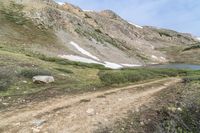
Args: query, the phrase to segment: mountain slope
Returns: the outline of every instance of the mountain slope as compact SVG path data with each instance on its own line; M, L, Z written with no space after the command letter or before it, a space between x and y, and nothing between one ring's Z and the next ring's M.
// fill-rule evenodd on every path
M20 48L22 43L24 44L23 49L43 54L50 56L53 56L65 58L69 60L95 63L104 65L105 66L113 68L118 68L130 66L136 66L155 63L163 63L176 61L175 57L171 56L169 51L174 49L175 46L178 49L182 49L198 42L192 35L180 33L171 30L154 28L155 27L144 26L142 27L128 22L113 12L114 11L107 10L100 12L88 11L84 11L77 7L67 3L63 4L58 4L51 0L28 0L15 1L16 5L9 4L9 1L1 1L2 3L1 18L1 34L0 38L2 43L14 43L17 48ZM80 49L84 50L87 54L80 50ZM97 58L92 58L91 56L95 56ZM21 22L17 20L25 20ZM20 8L21 5L24 8ZM76 46L72 45L76 43Z

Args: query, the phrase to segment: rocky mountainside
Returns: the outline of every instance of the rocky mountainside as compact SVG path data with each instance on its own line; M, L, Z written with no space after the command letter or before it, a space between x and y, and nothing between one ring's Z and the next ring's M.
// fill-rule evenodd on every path
M147 26L141 26L128 22L109 9L100 12L90 11L85 11L73 5L66 3L65 4L57 3L52 0L14 0L14 2L0 0L1 4L0 21L0 40L2 44L8 44L12 47L15 47L28 53L29 52L48 55L49 56L59 57L74 61L78 61L88 63L94 63L103 65L112 68L117 68L159 63L175 62L180 61L181 56L184 55L183 49L198 44L199 40L191 35L170 30ZM182 59L181 62L187 62L194 56L191 51L187 60ZM199 54L199 50L195 51Z

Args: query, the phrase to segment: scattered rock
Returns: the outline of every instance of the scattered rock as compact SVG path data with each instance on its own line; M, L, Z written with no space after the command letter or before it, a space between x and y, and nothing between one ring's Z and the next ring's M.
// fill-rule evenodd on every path
M180 108L172 107L168 107L168 110L173 111L171 112L180 111L180 112L183 111L182 108L178 107Z
M96 114L94 109L93 108L89 108L86 112L87 112L89 116L95 115Z
M32 121L32 124L37 127L38 127L45 123L47 121L45 120L36 120Z
M38 75L40 76L35 76L32 78L34 83L51 83L55 81L53 76L42 76Z

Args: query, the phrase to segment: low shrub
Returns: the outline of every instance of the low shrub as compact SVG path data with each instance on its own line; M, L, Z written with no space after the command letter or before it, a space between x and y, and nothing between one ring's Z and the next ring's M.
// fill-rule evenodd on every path
M34 76L41 75L51 76L51 73L49 71L37 68L28 68L21 70L21 72L19 74L19 76L22 76L26 78L33 78Z
M166 69L152 69L144 68L140 68L138 69L131 69L113 70L103 70L98 73L100 80L106 84L118 84L130 82L135 82L144 80L154 78L165 77L169 77L182 76L187 75L187 71L185 70Z

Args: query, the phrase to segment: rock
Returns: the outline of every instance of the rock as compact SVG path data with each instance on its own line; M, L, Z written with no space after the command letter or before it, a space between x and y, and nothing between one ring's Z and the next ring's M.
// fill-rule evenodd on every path
M39 133L40 131L40 129L34 127L32 128L33 132L34 133Z
M118 101L122 101L121 97L120 99L119 97Z
M140 125L143 126L145 125L144 122L140 122Z
M45 120L36 120L32 121L32 124L37 127L38 127L45 123L47 121Z
M8 103L1 103L6 106L10 104Z
M183 111L182 108L181 109L180 107L176 109L181 112Z
M19 122L17 123L15 123L14 126L20 126L22 124Z
M50 83L55 82L54 77L52 76L34 76L32 79L34 83Z
M29 82L25 81L23 81L24 84L25 82L25 84Z
M89 116L95 115L95 110L93 108L89 108L86 112L87 112Z

